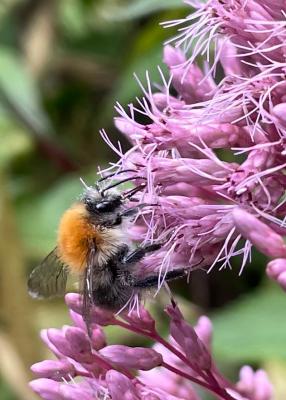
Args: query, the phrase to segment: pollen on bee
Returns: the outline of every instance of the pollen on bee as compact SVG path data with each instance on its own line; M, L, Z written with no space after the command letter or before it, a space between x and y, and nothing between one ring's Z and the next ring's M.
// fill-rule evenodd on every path
M88 219L88 214L84 205L80 203L76 203L64 213L61 219L58 230L58 255L62 262L67 265L72 273L81 274L86 267L90 242L94 241L95 245L100 244L101 238L98 232Z

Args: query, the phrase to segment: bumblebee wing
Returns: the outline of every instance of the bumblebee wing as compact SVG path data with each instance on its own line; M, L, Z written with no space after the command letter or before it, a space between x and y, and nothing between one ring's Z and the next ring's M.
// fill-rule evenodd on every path
M82 312L83 318L87 326L88 333L90 334L91 314L91 309L93 305L93 287L94 277L93 277L95 261L96 248L94 244L90 246L88 257L87 260L87 265L85 271L83 282L83 308Z
M63 263L59 259L57 255L57 248L55 248L31 273L28 279L28 289L29 293L32 297L39 298L46 298L64 295L66 286L68 272Z

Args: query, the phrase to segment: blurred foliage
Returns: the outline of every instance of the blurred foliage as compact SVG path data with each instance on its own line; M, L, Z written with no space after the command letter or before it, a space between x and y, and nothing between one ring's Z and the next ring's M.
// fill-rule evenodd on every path
M4 370L0 370L0 398L7 400L33 399L17 382L26 382L29 364L42 358L45 350L34 338L40 328L68 323L68 316L62 300L47 302L36 302L27 298L25 276L54 246L58 221L61 214L83 190L78 177L82 177L89 183L94 183L98 166L103 167L117 159L99 135L99 130L104 127L115 144L118 140L118 134L113 127L114 103L118 101L125 106L142 92L132 74L135 72L145 86L147 69L153 81L161 82L157 65L165 71L162 61L162 43L172 35L172 31L163 29L158 23L185 15L186 10L181 0L2 0L0 5L0 172L1 180L0 215L2 230L0 250L0 283L5 289L0 296L0 333L10 343L2 347L12 349ZM197 304L191 310L187 301L184 310L193 321L203 311L214 313L216 355L227 364L231 375L241 363L249 362L258 365L275 366L277 381L285 367L286 352L283 348L286 328L282 318L285 300L278 288L266 288L262 280L264 260L257 258L238 279L238 268L208 275L199 272L192 277L190 285L174 283L176 292ZM166 330L159 297L150 304L158 318L162 331ZM109 339L130 342L130 336L110 329ZM129 148L127 141L120 136L123 149ZM17 380L9 373L17 369ZM3 220L9 227L3 232ZM10 300L10 290L14 296Z
M5 381L0 380L0 389L1 399L4 400L17 400L17 399L11 392L9 387Z
M238 363L253 363L258 364L270 359L286 361L286 350L285 346L286 328L286 320L280 317L284 314L286 306L286 298L285 294L282 290L278 290L276 286L263 286L229 305L223 310L215 314L212 319L214 326L215 339L214 342L214 349L218 356L225 361L234 361Z

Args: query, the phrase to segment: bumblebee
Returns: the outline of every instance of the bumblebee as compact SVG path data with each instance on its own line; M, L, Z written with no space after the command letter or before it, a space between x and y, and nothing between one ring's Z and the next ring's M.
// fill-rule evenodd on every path
M28 289L31 296L38 298L46 298L63 295L65 291L68 273L76 274L81 280L83 293L84 315L88 314L89 308L93 305L116 311L121 309L128 303L134 292L140 292L142 289L156 287L158 283L158 275L153 275L142 278L136 277L136 265L146 254L160 249L161 244L151 244L141 247L134 248L128 237L128 224L138 213L141 209L151 205L144 203L125 208L126 201L137 201L132 197L147 184L143 183L126 192L119 192L115 187L127 181L132 180L145 179L136 177L127 178L103 188L100 187L103 181L121 173L130 171L125 170L100 179L94 188L85 185L85 190L80 200L73 204L63 215L59 224L56 248L33 270L28 280ZM174 270L168 272L165 279L168 281L185 275L185 270Z

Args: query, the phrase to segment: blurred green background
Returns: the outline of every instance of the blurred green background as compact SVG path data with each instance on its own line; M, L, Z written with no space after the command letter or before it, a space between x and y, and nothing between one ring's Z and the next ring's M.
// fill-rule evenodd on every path
M155 82L158 77L157 65L162 65L162 42L171 36L173 32L160 27L159 22L186 15L186 9L180 0L0 0L0 9L0 400L28 400L35 398L26 386L30 378L29 365L49 356L38 338L39 330L44 327L60 326L69 320L62 300L38 302L29 298L26 291L26 278L29 272L55 245L57 223L61 214L83 190L78 177L84 177L90 185L95 181L97 168L117 159L100 137L99 130L104 127L115 144L120 139L124 149L129 145L113 128L114 104L117 100L125 106L141 93L133 77L133 71L143 78L147 68ZM190 283L176 283L175 290L182 299L183 309L192 320L202 313L211 314L215 327L214 350L223 370L235 381L237 371L241 364L249 363L255 367L264 367L271 376L276 387L276 399L285 399L286 325L285 317L286 297L281 291L264 280L264 259L257 257L240 278L235 264L232 271L215 272L209 276L201 272L194 273ZM164 295L151 303L151 307L161 320L162 330L167 330L160 308L164 301ZM124 332L109 331L111 341L131 341Z

